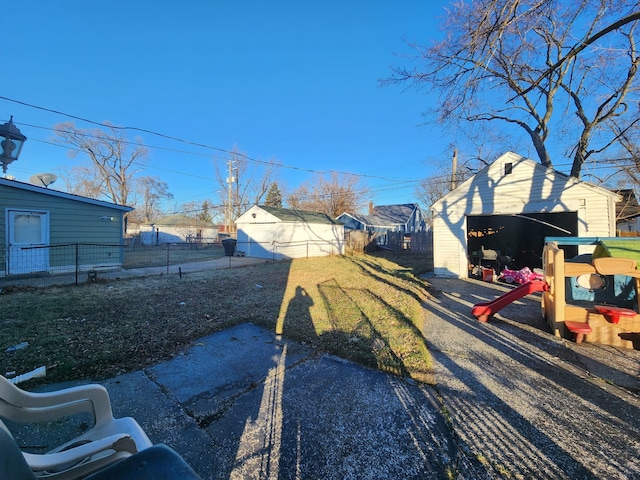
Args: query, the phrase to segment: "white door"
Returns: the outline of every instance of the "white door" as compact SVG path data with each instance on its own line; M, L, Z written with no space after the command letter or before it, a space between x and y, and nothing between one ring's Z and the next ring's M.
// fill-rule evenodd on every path
M49 248L45 248L49 245L49 217L48 212L8 210L8 247L9 252L8 269L8 274L22 274L35 272L48 271L49 263Z

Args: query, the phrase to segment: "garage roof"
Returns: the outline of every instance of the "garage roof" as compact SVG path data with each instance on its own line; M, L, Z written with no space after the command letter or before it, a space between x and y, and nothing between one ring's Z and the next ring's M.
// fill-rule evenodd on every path
M330 224L341 225L342 223L323 213L274 207L258 206L264 211L274 216L283 222L288 223L296 223L301 222L317 224Z

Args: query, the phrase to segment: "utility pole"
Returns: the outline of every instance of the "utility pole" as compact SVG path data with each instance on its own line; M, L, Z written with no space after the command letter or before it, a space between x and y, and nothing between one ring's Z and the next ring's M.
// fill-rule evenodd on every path
M233 227L233 184L238 180L233 174L233 160L229 158L228 165L228 176L226 180L228 187L228 196L226 208L226 219L227 233L231 234Z
M451 176L450 187L450 191L455 189L456 187L457 189L457 173L458 155L457 148L454 147L453 155L452 160L452 167Z

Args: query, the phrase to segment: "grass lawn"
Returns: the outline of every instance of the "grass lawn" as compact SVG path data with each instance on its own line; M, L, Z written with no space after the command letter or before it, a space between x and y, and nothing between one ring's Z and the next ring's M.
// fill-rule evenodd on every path
M426 283L417 278L425 264L419 256L404 255L399 257L381 254L303 259L245 267L194 273L181 276L158 276L43 289L5 289L0 295L0 369L2 374L14 371L20 374L46 364L48 370L45 383L82 378L101 379L142 368L170 358L201 337L232 325L249 322L268 328L289 338L354 361L426 383L433 382L431 359L421 332L423 315L421 303L427 295ZM27 347L9 353L6 348L28 341Z

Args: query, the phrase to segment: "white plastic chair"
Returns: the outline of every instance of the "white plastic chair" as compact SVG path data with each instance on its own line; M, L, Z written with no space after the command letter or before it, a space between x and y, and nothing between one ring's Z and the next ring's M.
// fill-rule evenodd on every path
M127 457L152 445L146 434L135 420L129 417L114 419L108 393L103 386L94 384L74 387L47 393L33 393L22 390L0 375L0 428L11 433L2 420L18 423L29 423L53 420L84 412L92 413L94 420L94 426L83 434L45 454L22 452L27 463L38 478L67 480L81 478L97 470Z

